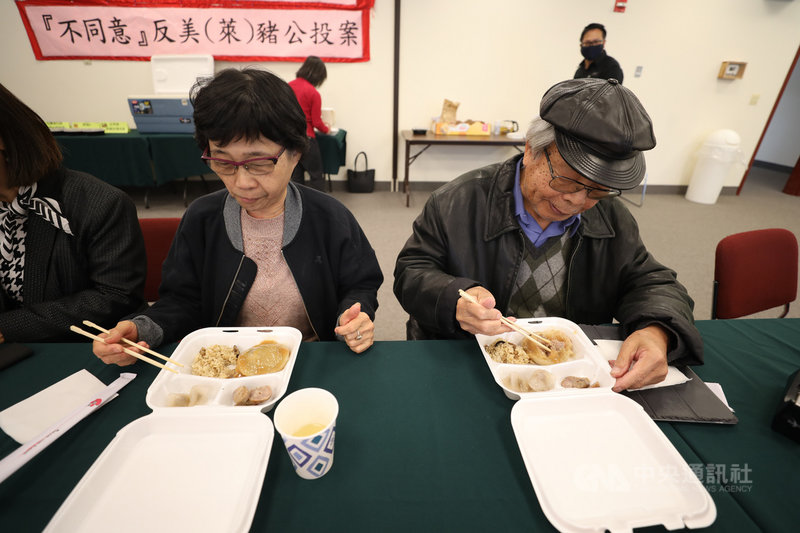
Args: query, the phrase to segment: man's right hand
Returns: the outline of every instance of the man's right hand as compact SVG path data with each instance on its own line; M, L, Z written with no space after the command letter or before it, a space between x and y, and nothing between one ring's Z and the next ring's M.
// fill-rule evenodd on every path
M122 344L122 339L125 338L134 342L138 342L138 330L133 321L120 321L108 334L102 333L98 335L107 342L93 341L93 353L106 364L116 364L120 366L125 366L130 365L136 362L136 358L124 352L123 347L138 353L142 351L127 343ZM149 348L146 343L142 342L138 344Z
M456 318L462 329L472 334L496 335L511 331L501 320L502 313L493 307L497 304L494 297L485 287L477 286L465 291L478 301L480 305L473 303L462 297L457 301Z

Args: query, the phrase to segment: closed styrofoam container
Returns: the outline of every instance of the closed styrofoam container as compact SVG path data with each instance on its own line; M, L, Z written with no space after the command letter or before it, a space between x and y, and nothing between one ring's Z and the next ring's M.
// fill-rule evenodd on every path
M162 531L194 533L198 531L245 532L249 530L261 490L274 437L274 428L269 418L258 411L248 410L231 413L220 409L189 412L186 408L179 415L177 410L148 415L129 424L120 431L76 486L48 524L45 532L77 532L88 533Z
M45 531L87 533L161 531L194 533L200 531L248 532L252 522L263 483L274 438L274 425L265 414L286 392L302 338L298 330L287 327L263 328L234 328L203 328L185 336L170 358L185 366L170 365L178 374L162 369L146 392L146 404L155 411L123 427L76 486L51 520ZM282 371L271 374L225 379L191 375L191 365L200 348L215 344L236 345L242 352L264 340L272 340L290 347L290 358ZM254 406L233 406L232 391L241 384L251 388L269 385L274 393L266 403ZM192 407L167 407L166 400L170 393L188 393L193 385L208 387L211 393L206 404Z
M716 507L711 497L684 459L638 403L626 397L607 391L600 394L582 395L577 392L523 399L513 405L511 421L518 445L538 500L549 521L561 532L630 532L635 528L662 524L667 529L707 527L716 519Z
M716 519L716 508L709 494L686 462L659 428L636 402L611 390L614 383L607 360L576 323L557 317L517 319L517 324L527 331L537 333L555 329L565 334L572 340L576 355L572 360L551 365L497 363L486 353L486 346L500 339L519 344L524 336L516 331L494 336L475 335L495 380L509 398L518 400L511 409L511 424L524 462L539 502L547 518L559 531L575 533L630 532L635 528L661 524L668 529L707 527ZM555 386L551 391L519 393L508 389L502 380L512 373L526 377L535 370L549 371L555 378ZM569 375L587 378L598 383L597 388L581 389L560 387L560 380Z

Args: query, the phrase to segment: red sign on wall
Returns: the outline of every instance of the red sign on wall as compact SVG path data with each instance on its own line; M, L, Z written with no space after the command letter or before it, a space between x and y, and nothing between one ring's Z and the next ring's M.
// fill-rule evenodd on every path
M17 4L37 59L94 59L147 60L153 55L176 54L211 54L218 60L237 61L301 61L310 55L316 55L326 61L354 62L369 60L369 12L375 0L286 0L282 2L258 1L227 1L179 0L152 2L133 0L112 2L100 0L63 2L43 0L18 0Z

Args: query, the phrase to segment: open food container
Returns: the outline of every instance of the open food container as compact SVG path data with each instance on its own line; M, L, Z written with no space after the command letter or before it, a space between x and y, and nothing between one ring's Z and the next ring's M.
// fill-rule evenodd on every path
M118 532L165 531L178 532L214 531L247 532L251 525L264 479L274 438L274 424L261 411L268 411L285 394L302 338L298 330L287 327L269 328L205 328L186 335L170 358L182 364L177 374L162 369L148 389L146 403L154 412L136 420L121 429L76 486L50 521L45 531ZM200 349L216 345L235 346L242 352L265 341L278 342L289 350L289 356L283 369L273 373L223 379L192 375L192 364ZM233 391L243 385L251 389L269 385L273 391L269 399L255 405L233 405ZM199 404L191 407L168 407L170 395L187 394L193 387L204 390Z
M628 532L635 528L662 524L667 529L707 527L716 519L716 507L711 497L687 463L637 402L611 391L614 382L608 363L577 325L561 318L517 319L517 324L527 331L542 334L547 338L568 336L575 352L565 361L547 365L504 363L495 360L486 349L500 339L520 346L524 335L514 332L493 336L475 335L495 380L509 398L517 400L511 411L511 423L522 457L541 507L550 522L561 532ZM568 376L586 378L592 384L587 388L564 387L560 384ZM534 384L552 384L552 388L535 392L519 392L519 385L525 386L531 379ZM531 378L536 371L549 373L553 379Z
M213 408L234 406L233 393L242 386L252 390L266 386L270 386L271 392L269 399L258 404L261 411L268 412L286 392L302 339L302 335L297 329L289 327L260 328L256 327L243 327L239 328L206 328L198 330L184 337L170 358L182 364L178 374L162 370L148 390L146 401L149 406L155 408L176 408L174 400L176 395L190 395L194 392L199 399L191 398L197 402L193 407ZM288 359L282 369L276 372L228 378L208 377L196 374L193 368L193 364L201 349L208 350L215 346L230 348L235 347L241 353L263 343L276 343L289 349Z
M549 364L527 364L500 362L492 357L492 345L500 341L522 348L524 336L518 332L514 331L495 336L475 335L476 339L496 382L503 390L507 397L513 400L552 394L558 394L571 390L579 390L583 393L596 393L602 391L609 392L615 381L611 375L608 363L578 325L568 320L555 317L518 319L516 324L525 330L559 342L568 339L571 346L563 347L559 355L564 355L563 361ZM581 388L569 387L566 378L581 378L588 387ZM532 378L538 378L537 391L527 390Z

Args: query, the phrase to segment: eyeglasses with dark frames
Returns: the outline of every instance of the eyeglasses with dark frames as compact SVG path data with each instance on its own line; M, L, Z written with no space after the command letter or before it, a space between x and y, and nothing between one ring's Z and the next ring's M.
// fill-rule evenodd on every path
M609 197L618 196L622 193L619 189L610 189L587 186L576 180L563 176L554 174L554 170L547 150L545 148L544 153L548 164L551 180L549 183L550 187L560 193L570 194L578 192L586 189L588 198L597 200Z
M286 151L284 146L276 156L272 157L261 157L249 159L242 161L233 161L219 158L209 157L207 148L201 156L201 159L205 160L210 168L218 174L227 176L234 175L239 167L244 167L251 175L266 175L273 172L279 158Z

